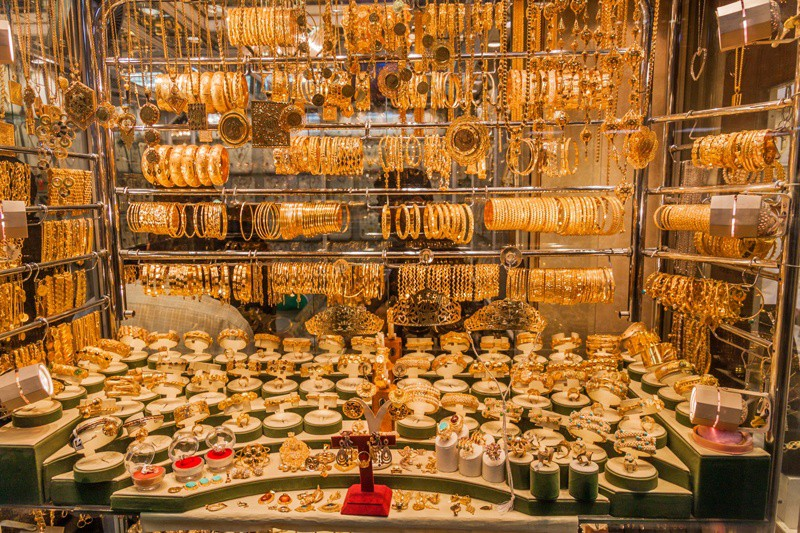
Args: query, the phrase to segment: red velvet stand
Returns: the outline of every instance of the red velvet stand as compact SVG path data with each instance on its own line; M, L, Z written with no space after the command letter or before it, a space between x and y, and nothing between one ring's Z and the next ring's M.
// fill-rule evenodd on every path
M348 515L375 516L388 516L390 511L392 498L392 490L386 485L375 485L371 460L366 468L360 467L360 484L355 484L349 487L342 507L341 514ZM368 452L370 435L350 435L350 439L360 452ZM396 444L396 436L392 434L387 435L381 434L381 440L387 440L390 445ZM343 436L335 436L331 438L333 447L338 448L343 440Z

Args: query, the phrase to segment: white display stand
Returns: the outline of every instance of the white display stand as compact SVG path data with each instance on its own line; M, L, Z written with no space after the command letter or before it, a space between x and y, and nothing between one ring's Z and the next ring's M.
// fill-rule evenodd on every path
M447 439L443 439L438 435L435 442L435 452L437 469L442 472L454 472L458 470L459 466L459 455L456 446L459 437L453 432Z
M484 450L483 446L475 444L471 452L465 453L463 450L458 452L458 470L460 474L466 477L480 477L482 474L482 458Z

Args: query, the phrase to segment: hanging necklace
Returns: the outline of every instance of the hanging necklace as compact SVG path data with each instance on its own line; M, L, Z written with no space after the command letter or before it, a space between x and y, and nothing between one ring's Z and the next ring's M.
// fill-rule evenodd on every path
M734 77L734 92L731 101L731 105L736 106L741 105L742 99L741 85L742 83L743 66L745 47L736 48L735 54Z
M62 101L65 115L69 119L68 123L74 123L79 129L84 129L90 125L95 118L96 98L95 91L80 81L80 74L79 61L77 57L78 47L73 40L73 32L62 26L61 32L62 38L66 40L71 81L67 80L62 74L58 79L59 86L63 92L63 97ZM65 151L61 150L55 155L59 158L66 157ZM64 24L63 17L59 17L59 25ZM90 25L83 31L91 31ZM57 2L50 2L51 7ZM89 54L94 58L93 51ZM74 20L72 14L69 20ZM53 46L58 49L58 44ZM91 36L88 41L92 42Z
M706 64L708 49L703 46L705 37L704 27L705 15L705 0L701 0L698 6L698 17L697 48L690 62L690 74L693 80L697 82L702 74Z
M143 81L149 78L149 85L146 84L144 91L146 101L139 109L139 116L143 123L148 126L152 126L160 120L160 111L157 105L151 101L152 92L152 88L155 87L155 83L152 66L153 60L153 49L155 40L153 19L151 14L154 12L152 1L148 1L148 15L144 17L143 24L146 28L147 36L148 34L147 55L149 60L144 66L147 71L147 76L143 75ZM149 130L145 132L145 137L149 145L151 140L157 145L160 141L160 135L157 130L153 130L157 135L147 134ZM153 139L148 139L149 135Z

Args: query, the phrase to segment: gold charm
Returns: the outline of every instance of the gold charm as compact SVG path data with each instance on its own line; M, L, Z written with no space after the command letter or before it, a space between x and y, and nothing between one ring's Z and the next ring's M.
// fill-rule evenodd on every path
M174 83L166 100L166 105L177 114L183 113L188 103L188 100L178 87L177 84Z

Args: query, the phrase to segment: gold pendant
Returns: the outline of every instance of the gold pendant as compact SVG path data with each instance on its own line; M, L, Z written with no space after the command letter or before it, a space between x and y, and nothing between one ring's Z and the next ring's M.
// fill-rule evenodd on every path
M188 103L187 115L188 125L190 129L195 131L206 130L208 129L208 117L206 105L205 103Z
M11 80L8 83L8 93L10 102L15 105L22 106L23 104L22 88L21 84L15 81Z
M246 143L250 135L250 127L245 114L240 110L231 110L224 114L219 121L218 129L219 135L223 142L232 147L237 147Z
M9 123L0 121L0 145L11 146L15 146L15 134L14 125Z
M160 118L160 111L156 105L150 102L144 104L140 110L139 115L143 123L150 126L156 123Z
M180 90L177 85L173 85L170 91L170 93L166 100L167 105L177 114L183 113L185 110L188 103L188 100L184 94Z
M95 116L96 100L95 92L90 88L81 82L73 81L64 93L64 109L67 116L78 128L83 129L87 128L91 123Z
M114 126L116 109L110 102L107 101L100 104L95 111L95 117L100 125L110 128Z

